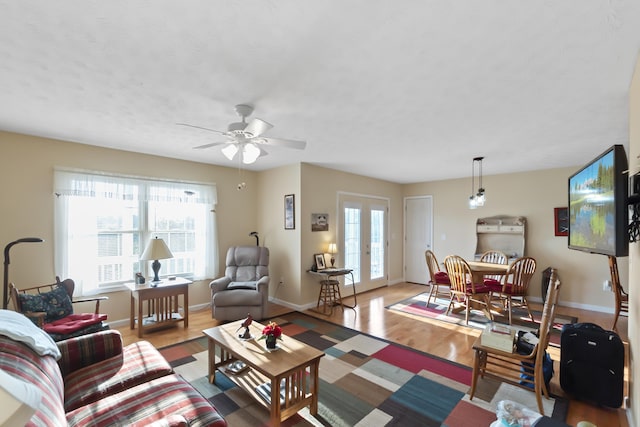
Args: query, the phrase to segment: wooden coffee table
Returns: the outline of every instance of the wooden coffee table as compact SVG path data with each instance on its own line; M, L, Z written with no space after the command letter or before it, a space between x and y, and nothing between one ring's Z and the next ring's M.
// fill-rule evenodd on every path
M283 335L282 340L278 340L278 349L274 351L267 351L264 340L257 341L264 326L254 321L249 330L254 339L243 340L238 337L244 330L237 331L242 321L235 322L207 329L202 332L208 337L208 350L209 382L214 383L217 369L226 373L228 377L270 411L270 426L276 426L308 405L312 415L316 415L318 408L319 364L323 352L292 338ZM240 361L247 365L247 369L235 374L229 367L236 361ZM280 387L264 387L265 383L280 384ZM267 392L262 396L258 391L260 385ZM219 349L219 361L216 362L216 353Z

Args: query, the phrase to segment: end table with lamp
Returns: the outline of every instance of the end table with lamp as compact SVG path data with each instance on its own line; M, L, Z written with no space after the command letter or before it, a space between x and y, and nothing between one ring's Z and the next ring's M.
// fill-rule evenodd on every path
M357 299L355 287L355 282L352 269L335 267L335 261L334 254L337 252L335 243L331 243L328 248L331 255L331 268L325 268L323 260L319 265L318 261L320 257L324 260L323 254L318 254L314 255L316 261L315 268L307 271L309 274L322 276L319 282L321 286L316 307L316 311L326 315L332 315L334 306L339 306L344 309L344 307L355 309L357 305ZM354 304L351 306L343 303L339 287L340 285L339 277L350 277L353 290ZM322 303L322 311L319 310Z

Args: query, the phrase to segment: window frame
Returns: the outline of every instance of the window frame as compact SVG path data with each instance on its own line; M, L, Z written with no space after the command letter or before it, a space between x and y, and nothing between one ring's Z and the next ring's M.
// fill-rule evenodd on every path
M173 233L184 233L189 238L188 222L180 229L158 229L150 217L152 203L168 203L172 205L190 205L197 214L197 219L192 220L197 224L192 236L196 253L201 256L181 258L193 261L191 271L182 271L174 273L164 273L196 280L218 277L218 250L215 220L215 207L217 200L217 192L215 184L113 174L91 171L55 168L54 173L55 212L54 241L55 245L54 262L58 276L73 278L80 296L93 295L127 289L123 284L133 281L136 270L140 270L144 277L151 277L151 263L138 259L150 238ZM73 201L78 199L88 200L92 203L124 200L138 202L130 227L125 224L123 228L111 230L94 228L90 225L86 228L94 241L96 253L93 264L80 274L75 274L85 269L70 261L74 226L70 223L70 209L75 209ZM138 261L133 263L130 278L125 270L117 279L96 284L98 277L98 269L105 266L98 256L100 235L114 234L123 236L132 232L133 254L117 255L125 261L113 264L128 267L127 257L136 257ZM173 261L167 259L164 263L176 262L181 257L176 257ZM88 224L93 219L99 219L98 215L91 215ZM136 214L138 225L134 224ZM82 251L83 259L86 252Z

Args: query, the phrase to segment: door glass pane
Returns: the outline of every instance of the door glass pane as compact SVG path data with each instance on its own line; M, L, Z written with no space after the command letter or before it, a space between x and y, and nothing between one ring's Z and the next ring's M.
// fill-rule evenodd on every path
M384 266L385 253L384 236L384 211L382 210L372 208L371 213L371 234L370 238L371 242L371 252L370 275L370 279L377 279L382 277L385 275Z
M361 212L360 208L346 207L344 209L344 250L345 268L352 269L353 271L354 280L356 283L360 282L360 263L361 241Z

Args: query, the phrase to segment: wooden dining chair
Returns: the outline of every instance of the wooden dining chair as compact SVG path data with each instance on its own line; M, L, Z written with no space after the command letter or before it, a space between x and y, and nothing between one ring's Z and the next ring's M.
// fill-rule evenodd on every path
M629 310L629 297L627 291L626 293L621 284L617 264L617 259L613 256L609 256L609 264L611 276L612 289L615 296L615 311L613 324L611 329L616 331L617 323L620 315L628 316Z
M450 255L445 258L444 263L450 282L450 289L451 295L449 305L447 311L447 315L454 307L455 303L457 303L465 308L465 324L468 324L470 311L474 303L484 305L485 309L485 313L490 320L492 320L489 301L490 293L490 288L481 283L473 283L471 269L468 264L462 257L455 255Z
M508 258L505 253L497 250L490 250L485 252L481 255L480 262L499 264L506 265L508 262ZM484 284L497 289L501 286L501 280L503 276L495 275L488 275L484 277Z
M528 288L532 277L536 270L536 260L531 257L521 257L514 261L509 267L506 274L503 278L502 286L499 291L491 290L491 300L498 299L503 303L502 306L507 310L509 323L511 326L513 308L518 307L526 309L532 323L534 318L528 304L527 300Z
M434 252L430 250L425 250L425 258L430 276L429 285L430 283L430 291L427 302L427 306L433 297L434 300L439 296L450 299L450 281L447 273L441 270Z
M507 352L481 345L481 338L477 339L473 346L475 352L474 359L472 382L470 394L470 400L474 398L479 378L489 377L535 392L539 413L544 414L544 410L542 402L542 395L549 399L549 393L544 377L543 366L549 341L550 333L553 323L561 284L558 278L556 270L553 268L549 281L547 296L544 306L539 331L539 341L529 354L521 354L513 352Z

